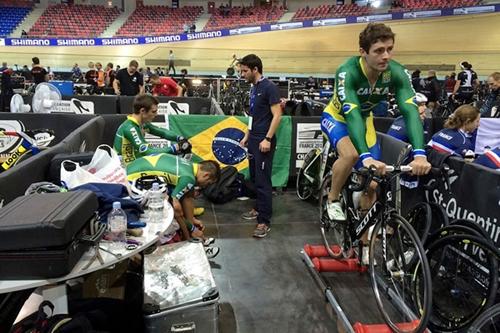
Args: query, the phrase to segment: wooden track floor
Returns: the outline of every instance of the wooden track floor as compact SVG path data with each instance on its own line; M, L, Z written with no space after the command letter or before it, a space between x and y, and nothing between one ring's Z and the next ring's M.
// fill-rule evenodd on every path
M352 24L342 26L311 28L283 31L279 31L219 38L163 44L132 46L78 47L0 47L0 59L10 64L30 65L32 56L40 56L43 65L55 68L62 67L71 67L76 61L84 70L88 61L112 62L124 66L132 59L137 59L143 66L146 60L166 60L169 48L175 51L176 58L191 61L191 66L187 67L190 72L224 73L230 62L233 53L242 56L249 53L256 53L263 59L265 72L270 73L319 74L333 74L338 65L348 56L358 54L358 35L366 24ZM397 21L391 21L390 25L396 33L395 59L406 65L416 65L431 64L435 65L448 64L457 66L460 61L466 60L472 63L479 75L486 75L499 70L500 48L500 14L484 14L453 17ZM446 71L438 74L445 75Z

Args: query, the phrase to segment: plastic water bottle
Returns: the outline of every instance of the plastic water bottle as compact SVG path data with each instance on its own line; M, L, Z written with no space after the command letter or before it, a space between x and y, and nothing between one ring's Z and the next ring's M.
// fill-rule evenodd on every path
M120 246L121 244L126 242L127 218L126 214L121 208L121 202L113 202L113 207L112 211L108 215L108 231L109 237L116 245Z
M148 207L149 219L149 223L162 223L164 205L163 200L163 193L160 191L158 183L153 183L152 189L150 191Z

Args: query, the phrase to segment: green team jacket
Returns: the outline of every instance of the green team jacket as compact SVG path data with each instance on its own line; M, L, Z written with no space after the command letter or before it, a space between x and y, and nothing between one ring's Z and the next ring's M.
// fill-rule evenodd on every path
M367 131L366 124L366 119L372 116L372 110L381 100L386 100L389 92L395 93L397 102L406 124L409 140L413 147L413 155L425 155L422 123L419 118L418 107L415 101L415 92L412 86L410 72L397 62L390 59L387 69L379 75L374 87L371 86L361 64L361 56L356 56L350 58L339 67L336 73L334 95L324 111L329 114L336 120L347 124L349 135L361 159L370 157L366 135ZM374 130L372 135L376 135Z
M187 193L193 189L196 183L196 176L198 169L198 164L174 155L168 154L160 154L156 155L141 157L128 164L126 168L127 178L130 182L145 176L154 176L163 177L170 189L173 189L170 195L179 200Z
M145 133L149 133L156 136L172 141L176 141L178 136L171 131L156 126L150 123L147 123L141 126L133 117L128 116L126 121L121 124L116 133L114 141L114 148L120 156L122 154L122 159L125 165L135 160L136 158L149 155L163 153L175 153L175 146L173 145L163 148L154 148L150 146L145 139Z

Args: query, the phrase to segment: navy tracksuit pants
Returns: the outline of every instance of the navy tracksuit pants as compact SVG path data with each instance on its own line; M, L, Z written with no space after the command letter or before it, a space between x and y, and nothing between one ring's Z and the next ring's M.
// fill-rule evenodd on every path
M250 178L255 187L256 193L256 203L255 208L258 213L257 222L260 224L270 225L272 214L272 183L271 179L272 173L272 166L273 158L276 146L276 139L274 136L271 143L271 150L265 154L259 150L259 144L265 138L250 135L248 142L248 146Z

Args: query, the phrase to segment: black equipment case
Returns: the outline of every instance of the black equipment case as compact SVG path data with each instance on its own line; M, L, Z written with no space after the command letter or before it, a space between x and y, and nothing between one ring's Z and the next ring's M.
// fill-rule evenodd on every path
M96 195L92 192L87 190L63 193L55 193L35 194L19 197L4 207L0 211L0 279L42 279L63 276L69 273L84 253L92 243L81 240L83 236L88 236L90 232L90 222L95 219L98 202Z

